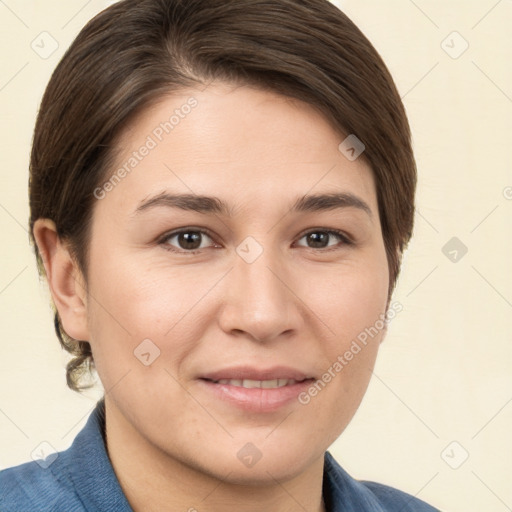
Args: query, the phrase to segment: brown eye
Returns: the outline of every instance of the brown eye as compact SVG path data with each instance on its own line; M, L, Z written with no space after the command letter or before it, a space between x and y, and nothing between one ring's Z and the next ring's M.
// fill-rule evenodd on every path
M311 231L303 235L301 239L306 239L307 246L308 248L317 249L334 248L341 241L341 245L350 245L351 242L347 236L343 233L336 230L321 230L317 230ZM333 239L338 241L338 243L328 243Z
M163 238L160 243L164 245L166 249L176 252L190 253L193 254L205 248L205 246L201 246L205 237L211 240L211 238L205 231L188 229L171 233ZM176 240L172 243L171 243L174 239Z
M185 249L192 250L200 248L201 242L201 234L196 232L184 232L177 235L177 241L181 248Z
M331 236L330 234L323 232L316 232L306 235L308 244L314 248L323 248L328 246L329 239Z

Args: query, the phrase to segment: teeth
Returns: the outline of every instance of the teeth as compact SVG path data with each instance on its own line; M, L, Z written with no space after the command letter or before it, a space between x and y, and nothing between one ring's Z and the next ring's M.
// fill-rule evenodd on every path
M288 385L294 385L297 381L293 379L285 379L263 380L264 381L246 379L242 380L236 379L222 379L216 382L219 384L224 384L251 389L249 388L259 388L270 389L282 387Z
M254 380L244 379L242 382L242 387L247 388L261 388L262 382L263 381L258 381Z

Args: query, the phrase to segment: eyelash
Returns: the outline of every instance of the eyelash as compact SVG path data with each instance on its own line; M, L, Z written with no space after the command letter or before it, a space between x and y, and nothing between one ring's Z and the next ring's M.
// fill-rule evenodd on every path
M210 239L214 240L213 235L206 229L186 228L171 232L159 239L158 244L163 245L165 250L179 254L189 254L191 255L198 254L206 249L188 250L179 250L169 245L167 242L174 237L183 233L199 233L203 235L207 235ZM345 246L351 246L355 244L344 232L334 229L326 229L316 228L303 233L299 238L299 240L312 233L324 233L338 237ZM317 249L303 246L304 248L323 252L328 252L339 249L337 246Z

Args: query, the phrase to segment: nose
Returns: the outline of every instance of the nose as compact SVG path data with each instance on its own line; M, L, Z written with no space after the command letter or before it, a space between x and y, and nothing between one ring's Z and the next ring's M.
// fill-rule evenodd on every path
M260 342L270 341L282 336L288 336L300 330L305 317L301 310L305 307L303 303L294 290L297 286L296 279L290 268L286 268L286 262L274 250L261 246L262 252L254 261L245 257L243 252L235 254L233 268L226 277L224 298L221 312L218 318L220 327L227 333L241 336L245 335ZM253 244L251 251L256 250Z

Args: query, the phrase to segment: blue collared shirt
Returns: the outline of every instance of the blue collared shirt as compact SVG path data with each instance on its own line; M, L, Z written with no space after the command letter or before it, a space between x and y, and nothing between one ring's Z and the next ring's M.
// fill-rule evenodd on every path
M33 461L0 471L0 512L93 512L100 511L133 512L121 488L107 454L105 442L105 425L104 400L100 400L83 428L67 450L49 456L43 461ZM324 456L323 495L327 512L439 512L438 510L412 496L392 488L380 484L355 480L344 471L328 451Z

